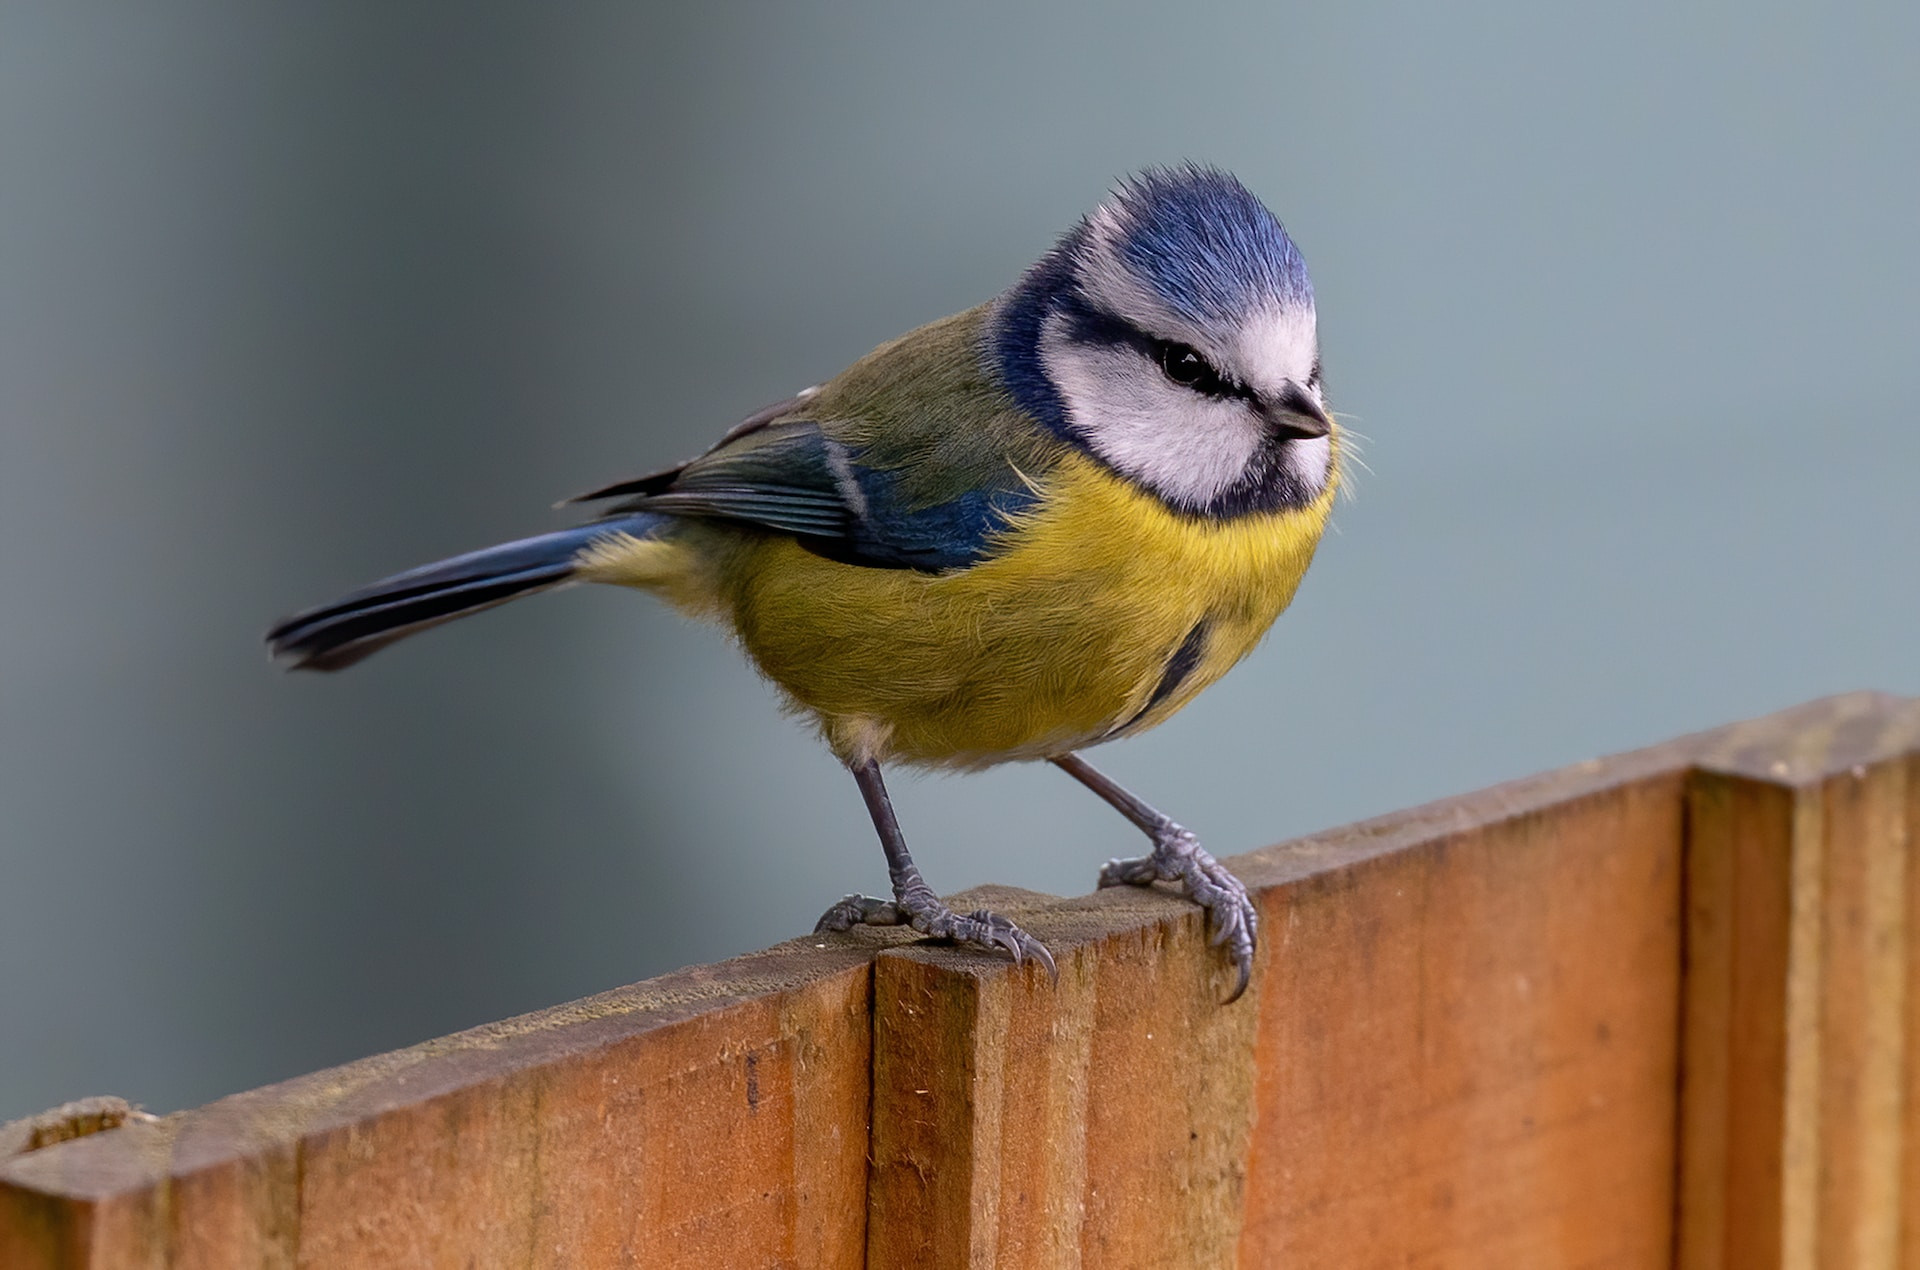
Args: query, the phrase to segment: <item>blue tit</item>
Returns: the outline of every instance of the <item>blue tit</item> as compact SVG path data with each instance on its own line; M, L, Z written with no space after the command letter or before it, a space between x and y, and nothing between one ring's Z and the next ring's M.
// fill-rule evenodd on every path
M1243 886L1182 827L1093 769L1079 751L1160 724L1252 650L1293 597L1325 528L1340 472L1340 437L1323 395L1313 292L1300 254L1276 217L1232 175L1190 165L1131 177L998 298L887 342L833 378L746 418L697 459L579 496L602 509L595 520L401 573L277 624L267 636L273 656L296 668L336 671L409 634L524 596L583 581L639 588L726 629L853 774L882 841L893 898L846 897L822 917L818 930L892 924L1054 966L1045 946L998 913L953 911L927 886L909 853L881 776L886 764L958 769L1045 759L1090 788L1151 838L1150 853L1106 864L1099 885L1176 883L1203 908L1237 975L1229 1000L1243 992L1251 972L1257 918Z

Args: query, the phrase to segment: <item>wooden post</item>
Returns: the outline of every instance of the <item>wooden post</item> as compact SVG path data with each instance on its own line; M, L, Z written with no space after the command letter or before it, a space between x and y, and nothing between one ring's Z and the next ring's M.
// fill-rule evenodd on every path
M1919 943L1911 931L1920 914L1920 870L1913 858L1920 834L1920 728L1912 710L1892 708L1876 716L1840 717L1763 746L1733 736L1703 756L1689 787L1688 949L1679 1264L1686 1270L1920 1267L1920 1062Z
M1033 967L872 931L800 941L0 1162L0 1267L445 1266L1615 1266L1920 1268L1920 862L1920 702L1860 694L1483 791L1235 859L1261 910L1260 959L1246 1000L1219 1007L1228 979L1194 908L1170 894L1124 889L1064 900L993 887L962 902L990 902L1047 941L1060 963L1057 985Z

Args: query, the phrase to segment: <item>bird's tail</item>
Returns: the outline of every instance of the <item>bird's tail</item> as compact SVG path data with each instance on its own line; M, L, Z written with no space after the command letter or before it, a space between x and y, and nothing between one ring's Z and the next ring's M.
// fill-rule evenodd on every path
M596 541L620 534L646 538L664 523L663 516L640 514L607 520L490 547L397 574L353 592L332 603L291 616L275 625L265 637L271 656L291 669L340 670L411 634L531 594L561 586L573 577L580 552Z

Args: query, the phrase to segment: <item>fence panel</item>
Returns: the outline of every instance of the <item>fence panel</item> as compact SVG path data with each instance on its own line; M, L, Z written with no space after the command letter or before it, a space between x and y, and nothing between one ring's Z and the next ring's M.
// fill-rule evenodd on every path
M1260 958L1246 1000L1221 1008L1228 977L1190 904L1131 888L1064 900L996 887L964 897L1013 915L1054 949L1061 975L874 930L804 940L0 1161L0 1267L445 1266L1445 1266L1920 1267L1920 736L1920 702L1859 693L1268 848L1233 861L1261 910Z

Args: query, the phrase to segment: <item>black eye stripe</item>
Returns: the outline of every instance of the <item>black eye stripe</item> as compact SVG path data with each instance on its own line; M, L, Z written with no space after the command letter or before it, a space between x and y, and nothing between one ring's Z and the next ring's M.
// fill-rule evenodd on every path
M1155 365L1174 383L1213 398L1257 400L1253 390L1228 378L1191 346L1150 335L1122 319L1081 302L1061 304L1060 311L1068 319L1068 334L1076 343L1131 347ZM1180 353L1192 354L1204 369L1203 374L1192 381L1176 378L1168 369L1168 357Z
M1251 389L1228 378L1195 349L1186 344L1147 337L1155 360L1169 380L1207 396L1223 399L1238 398L1253 400L1255 395Z

